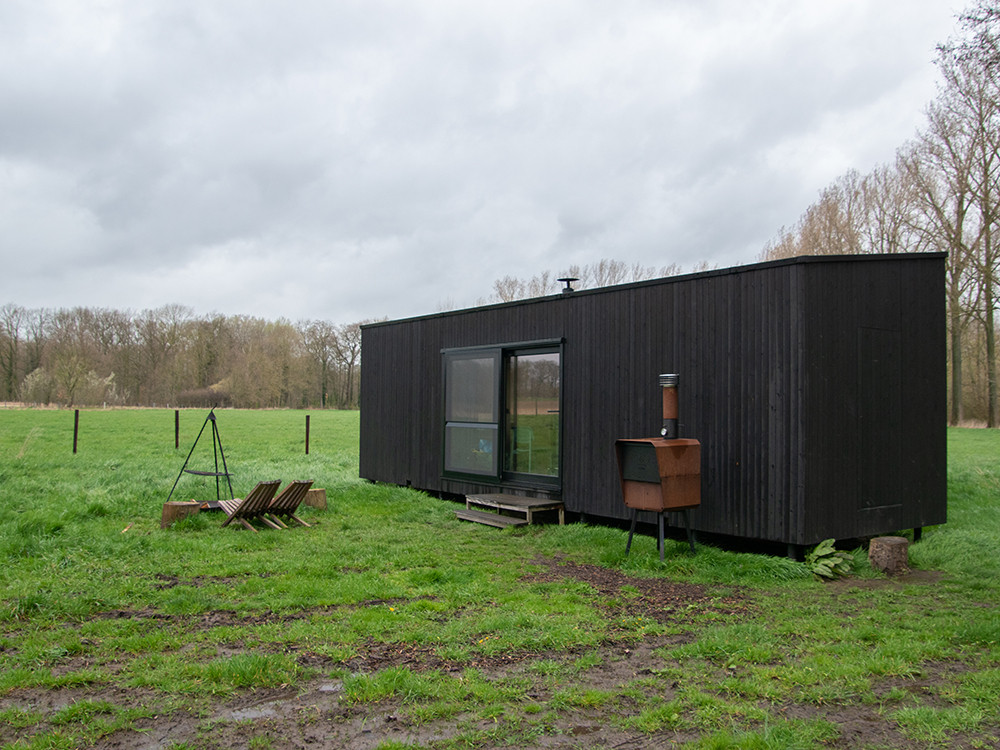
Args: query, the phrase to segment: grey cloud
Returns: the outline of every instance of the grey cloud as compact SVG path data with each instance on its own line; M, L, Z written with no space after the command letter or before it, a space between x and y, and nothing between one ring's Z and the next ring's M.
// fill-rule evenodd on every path
M269 296L261 314L338 320L431 313L443 299L463 306L489 294L492 280L507 274L526 276L610 257L649 265L750 262L782 224L792 223L826 182L848 168L870 169L872 158L887 159L911 132L933 90L932 45L952 32L952 14L936 1L805 4L793 0L617 3L306 2L281 6L265 1L206 3L178 0L84 6L41 0L0 7L0 262L0 300L36 306L84 305L142 308L176 301L199 310L250 313L247 300ZM892 131L875 121L862 142L830 127L841 120L861 129L881 102L912 91L911 114ZM310 278L308 296L274 279L298 269Z

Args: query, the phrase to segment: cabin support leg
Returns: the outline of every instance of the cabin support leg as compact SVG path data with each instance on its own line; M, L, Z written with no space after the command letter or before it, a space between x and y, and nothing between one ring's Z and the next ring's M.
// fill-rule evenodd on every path
M922 527L913 527L913 542L915 543L920 541L922 537Z
M664 523L664 512L662 511L658 513L658 546L661 563L664 562L665 552Z
M637 509L633 508L631 523L627 544L626 549L626 555L628 555L630 550L631 545L636 524L637 516Z
M684 508L683 513L685 526L692 555L695 554L695 543L694 534L691 528L689 517L689 510Z

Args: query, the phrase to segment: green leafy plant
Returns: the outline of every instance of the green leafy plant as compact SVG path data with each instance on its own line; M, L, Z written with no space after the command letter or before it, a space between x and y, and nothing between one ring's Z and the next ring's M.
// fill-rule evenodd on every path
M835 540L831 538L823 541L805 556L805 564L814 575L820 578L833 579L850 574L852 569L852 558L849 552L835 550Z

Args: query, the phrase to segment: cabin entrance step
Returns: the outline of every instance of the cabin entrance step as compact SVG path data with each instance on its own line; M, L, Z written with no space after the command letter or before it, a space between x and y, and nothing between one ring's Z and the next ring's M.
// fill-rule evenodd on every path
M466 510L455 511L458 518L501 527L534 523L534 513L554 510L558 512L560 526L565 523L564 504L560 501L543 498L522 497L501 493L493 494L478 494L466 496ZM497 512L487 512L473 509L473 506L489 508ZM505 512L523 514L524 519L502 514Z
M500 528L505 528L509 526L522 526L528 523L525 519L502 515L495 513L470 509L455 510L458 519L494 526Z

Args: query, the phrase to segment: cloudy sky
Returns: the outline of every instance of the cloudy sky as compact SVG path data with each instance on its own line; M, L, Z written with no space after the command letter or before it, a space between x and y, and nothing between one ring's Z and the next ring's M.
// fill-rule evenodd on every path
M781 226L793 224L822 188L850 168L867 172L913 135L935 90L934 45L955 33L955 15L964 6L944 0L398 0L3 0L0 4L0 305L142 309L178 302L196 311L346 322L415 315L476 304L504 274L525 277L609 258L650 266L752 263Z

